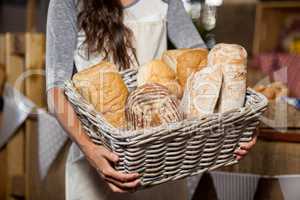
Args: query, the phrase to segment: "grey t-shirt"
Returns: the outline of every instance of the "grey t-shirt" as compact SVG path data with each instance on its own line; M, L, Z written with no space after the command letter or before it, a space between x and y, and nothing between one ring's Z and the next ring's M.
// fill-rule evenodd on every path
M47 27L46 58L46 72L47 90L54 87L63 87L64 81L72 77L74 69L74 54L76 47L78 33L77 20L78 10L76 6L76 0L51 0L49 5ZM185 10L181 0L163 0L168 3L167 26L169 40L173 43L176 48L206 47L206 46ZM139 2L143 0L135 0ZM130 5L134 7L134 4Z

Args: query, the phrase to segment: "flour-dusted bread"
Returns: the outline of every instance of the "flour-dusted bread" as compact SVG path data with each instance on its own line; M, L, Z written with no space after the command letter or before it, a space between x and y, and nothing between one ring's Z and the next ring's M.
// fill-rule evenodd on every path
M185 117L190 118L196 117L200 117L204 115L214 113L218 100L222 82L222 72L220 67L216 66L209 66L191 75L188 80L186 84L185 92L180 105L181 110L185 113Z
M240 65L226 64L222 66L223 76L223 82L222 86L220 102L219 107L219 112L225 112L231 110L231 109L240 108L244 106L246 93L246 66L244 65Z
M208 65L213 66L211 65L220 64L231 64L246 65L247 63L247 53L245 49L241 46L236 44L229 44L222 43L218 44L209 52L208 57Z
M99 64L86 69L74 75L73 80L74 85L82 96L88 101L93 104L96 110L101 113L109 123L116 127L124 128L126 124L125 113L125 106L128 95L128 91L126 86L121 76L118 72L116 67L108 62L103 62Z
M185 87L186 82L189 76L193 73L198 71L207 65L207 59L208 51L205 49L198 48L196 49L184 49L170 50L165 52L162 57L162 60L176 72L179 82L182 87Z
M172 68L171 68L162 61L160 60L154 60L139 68L137 77L138 85L139 86L141 86L148 83L157 83L162 85L168 88L172 94L176 95L179 98L181 98L183 91L182 87L181 87L176 78L176 75Z
M154 83L152 84L146 84L138 88L129 95L126 106L126 116L129 128L134 130L139 129L153 127L158 126L162 124L173 122L182 121L183 117L182 113L178 110L179 103L176 97L165 87L159 84Z
M222 70L223 76L223 82L222 87L219 104L219 112L225 112L232 109L239 108L243 107L245 101L246 89L247 60L247 52L242 46L234 44L223 44L223 43L215 46L210 52L208 56L208 66L220 66Z

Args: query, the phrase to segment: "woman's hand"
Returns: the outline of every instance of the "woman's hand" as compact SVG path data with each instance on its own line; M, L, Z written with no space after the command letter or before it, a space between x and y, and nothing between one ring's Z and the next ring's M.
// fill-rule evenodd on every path
M257 140L257 135L255 134L250 142L246 143L240 143L240 147L235 151L236 157L237 155L237 160L241 160L242 159L248 154L252 147L256 144Z
M49 100L48 98L49 109L52 114L54 114L64 129L68 134L72 140L76 142L84 153L86 157L89 162L98 172L106 181L111 189L115 192L129 192L134 190L140 183L138 174L124 174L113 169L112 164L118 162L118 157L106 149L102 146L95 145L84 132L84 131L80 122L70 103L67 100L64 94L64 90L60 88L52 88L48 93Z
M110 188L113 192L123 193L126 192L131 192L133 191L139 186L140 182L139 178L139 174L126 174L116 171L112 166L113 163L117 163L119 158L118 157L118 156L114 154L102 146L94 145L96 144L92 144L82 148L85 154L87 159L91 165L95 168L101 177L106 181Z

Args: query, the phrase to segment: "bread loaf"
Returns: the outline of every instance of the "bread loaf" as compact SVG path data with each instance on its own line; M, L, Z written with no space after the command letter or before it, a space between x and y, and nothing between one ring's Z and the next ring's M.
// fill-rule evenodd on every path
M254 90L261 93L269 99L267 100L273 101L280 100L280 98L284 96L288 96L289 92L287 86L284 84L280 82L274 82L265 86L263 85L258 85L254 87Z
M221 68L217 66L209 66L191 75L187 81L185 90L184 95L181 102L180 108L185 114L186 118L200 117L206 114L214 113L218 99L221 87L222 81L222 75Z
M73 80L74 85L82 96L93 105L98 112L102 113L106 120L114 126L117 127L123 127L126 125L125 116L125 106L128 95L128 91L126 86L122 79L121 75L117 72L117 68L113 65L107 62L103 62L99 64L84 70L74 75Z
M288 96L289 94L289 90L287 86L287 85L284 84L284 83L277 81L279 82L273 82L271 85L272 88L274 88L276 95L276 100L279 99L284 96Z
M246 65L247 63L247 53L245 49L241 46L236 44L229 44L222 43L218 44L209 52L208 57L208 65L213 66L211 65L220 64L229 64Z
M141 86L148 83L157 83L162 85L168 88L171 93L175 95L179 98L181 98L182 94L182 89L180 85L176 79L176 75L174 71L162 61L160 60L154 60L139 68L138 74L137 76L138 86Z
M180 85L184 88L187 80L189 76L193 73L198 71L204 67L205 67L207 63L207 59L208 51L205 49L197 48L199 49L186 49L170 50L165 52L162 57L162 60L176 72Z
M221 112L225 112L232 109L239 108L243 107L245 101L246 89L247 57L247 52L242 46L234 44L218 44L211 50L208 56L208 66L217 66L221 67L223 76L223 81L218 110Z
M146 84L138 88L130 94L127 101L126 108L126 116L129 128L134 130L138 129L158 126L162 124L173 122L182 121L183 117L182 113L178 109L179 102L175 96L171 94L169 90L165 87L159 84L154 83L152 84Z

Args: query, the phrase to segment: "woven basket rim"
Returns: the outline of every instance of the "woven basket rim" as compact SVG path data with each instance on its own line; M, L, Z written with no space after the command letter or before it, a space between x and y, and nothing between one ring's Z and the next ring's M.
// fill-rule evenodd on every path
M245 105L244 107L227 111L223 113L215 113L204 115L200 118L193 118L185 119L179 122L175 122L166 124L163 124L159 126L141 129L135 130L128 130L120 128L116 128L106 121L100 112L97 112L93 105L89 103L86 99L79 94L73 84L72 80L67 80L64 85L65 93L67 96L71 95L67 92L71 90L72 94L76 96L76 98L80 100L84 107L88 108L87 111L89 114L93 115L98 119L104 121L106 126L109 128L112 135L111 136L119 140L127 140L133 137L137 137L140 135L147 136L145 135L150 135L158 130L164 130L167 132L171 132L177 129L182 128L183 124L198 123L203 122L203 120L220 119L224 118L227 115L231 115L236 114L234 119L238 119L240 115L244 115L251 112L251 113L256 112L262 109L268 105L268 101L266 97L262 94L253 90L249 86L247 89L246 95L254 95L261 100L257 104L253 105Z

